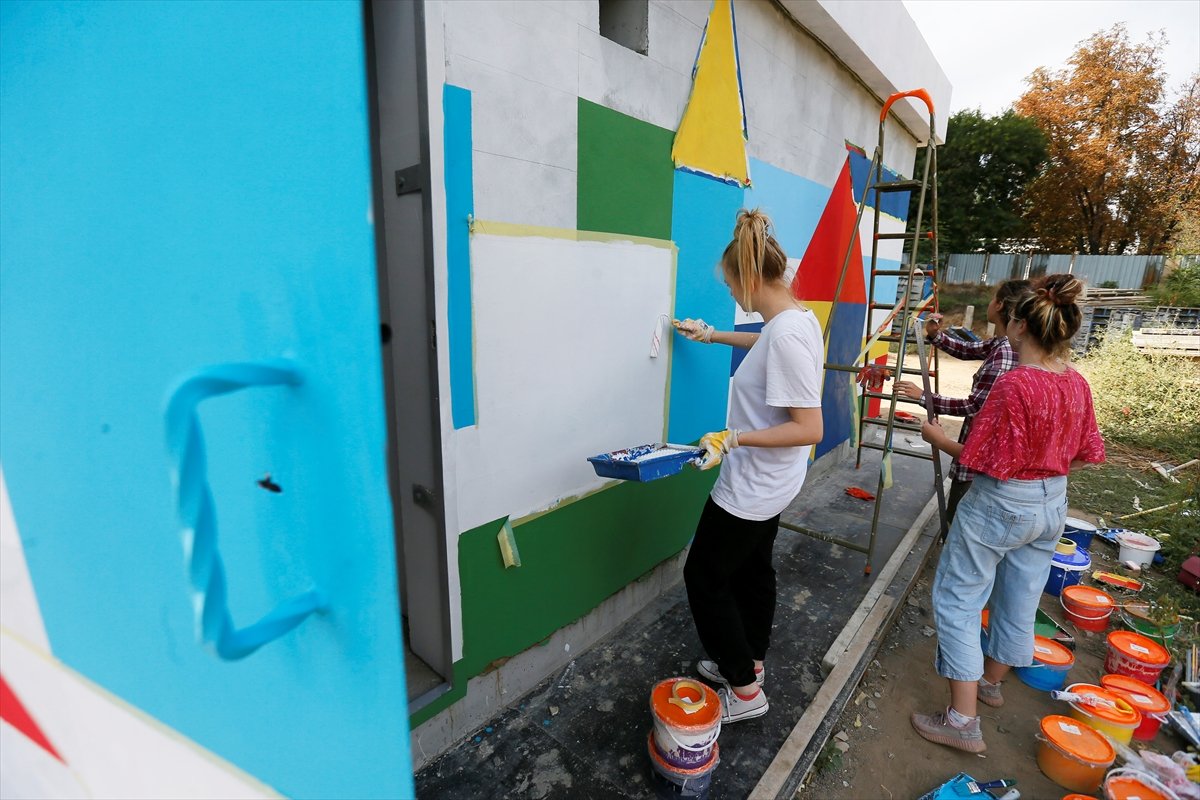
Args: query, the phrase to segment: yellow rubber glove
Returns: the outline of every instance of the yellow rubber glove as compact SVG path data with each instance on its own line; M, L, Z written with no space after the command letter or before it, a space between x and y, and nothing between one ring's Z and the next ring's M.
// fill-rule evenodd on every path
M714 327L706 323L701 319L694 319L689 318L682 320L676 319L672 321L675 328L679 333L692 341L708 344L711 343L711 338L714 332Z
M705 452L701 455L697 464L699 469L706 470L718 465L726 454L740 445L738 439L740 432L735 429L726 429L721 431L706 434L700 440L699 445Z

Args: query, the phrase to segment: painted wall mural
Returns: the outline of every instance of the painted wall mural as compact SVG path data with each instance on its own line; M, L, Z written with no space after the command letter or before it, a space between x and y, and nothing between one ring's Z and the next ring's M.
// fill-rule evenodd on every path
M567 625L686 544L714 476L687 470L679 477L643 485L593 480L585 456L658 439L687 444L726 424L729 382L745 351L699 345L666 335L657 364L646 353L659 314L700 317L719 327L758 330L762 319L738 308L716 269L738 208L759 206L771 216L794 273L793 291L826 325L846 247L854 241L848 276L830 334L829 361L850 362L862 348L869 311L863 253L870 240L870 213L854 227L864 177L859 155L836 139L827 156L828 183L817 182L748 155L746 113L733 3L717 0L711 6L696 54L690 96L674 131L579 96L574 130L577 156L575 228L539 228L517 219L471 221L469 193L481 190L480 177L469 173L472 140L489 122L478 117L480 87L444 86L452 393L457 445L458 567L462 589L463 657L456 665L456 679L478 675ZM813 456L826 455L851 436L853 383L846 373L829 373L823 392L825 436ZM520 554L521 566L507 568L496 535L507 527ZM888 197L880 230L903 230L903 208ZM417 724L462 697L462 685L412 718ZM627 404L611 404L604 387L626 386ZM886 279L877 282L877 300L891 305ZM888 242L880 253L898 262L900 244ZM567 376L580 390L574 394L555 385Z
M672 155L676 167L743 186L750 184L749 164L746 149L747 125L742 87L733 0L715 0L702 36L693 75L693 89L674 141Z

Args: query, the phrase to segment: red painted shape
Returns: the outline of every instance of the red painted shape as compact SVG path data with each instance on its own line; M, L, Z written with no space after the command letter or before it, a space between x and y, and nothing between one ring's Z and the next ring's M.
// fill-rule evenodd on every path
M63 764L66 762L51 744L48 739L21 702L2 675L0 675L0 718L11 725Z
M833 301L848 245L852 244L850 260L839 301L862 304L866 301L861 244L856 223L857 207L854 201L849 157L847 157L800 265L792 286L793 293L798 300Z

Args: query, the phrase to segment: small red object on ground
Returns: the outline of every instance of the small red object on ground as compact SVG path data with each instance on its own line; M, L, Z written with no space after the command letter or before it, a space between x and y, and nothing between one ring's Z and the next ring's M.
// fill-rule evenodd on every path
M875 495L872 494L858 487L849 487L845 489L845 493L849 496L864 500L871 501L875 500Z

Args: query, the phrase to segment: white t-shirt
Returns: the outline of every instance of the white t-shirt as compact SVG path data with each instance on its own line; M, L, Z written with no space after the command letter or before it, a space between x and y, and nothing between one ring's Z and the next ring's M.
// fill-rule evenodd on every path
M743 431L762 430L791 420L788 408L819 408L821 404L823 361L822 332L814 314L806 309L788 309L773 317L763 328L759 338L739 366L733 378L728 426ZM810 445L780 448L738 447L725 456L720 466L720 474L711 494L713 501L729 513L747 520L766 520L781 512L797 495L805 479Z

